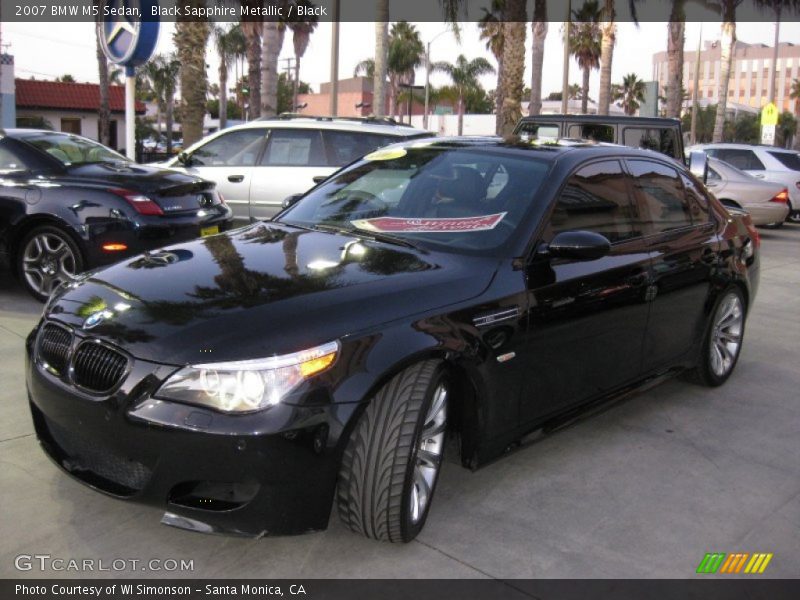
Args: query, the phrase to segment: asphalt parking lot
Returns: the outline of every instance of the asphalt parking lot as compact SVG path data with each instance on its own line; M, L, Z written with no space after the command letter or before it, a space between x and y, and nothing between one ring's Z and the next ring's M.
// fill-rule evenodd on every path
M194 559L194 571L134 573L139 576L314 578L340 577L555 578L690 578L706 552L769 552L775 555L763 577L798 577L800 571L800 228L787 226L777 231L762 230L762 271L760 292L749 318L742 355L737 370L726 385L713 391L675 379L545 438L474 473L448 462L444 468L427 526L416 541L400 547L363 539L344 529L334 512L327 532L294 537L257 539L210 536L160 526L161 511L111 499L87 488L62 474L39 449L28 413L22 365L24 339L42 311L4 271L0 281L0 577L62 577L134 575L129 572L18 571L14 559L21 554L43 554L66 559Z

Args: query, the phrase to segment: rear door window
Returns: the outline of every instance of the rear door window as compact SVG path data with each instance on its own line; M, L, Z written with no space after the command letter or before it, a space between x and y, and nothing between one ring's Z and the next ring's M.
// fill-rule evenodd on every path
M684 173L680 173L681 179L687 198L692 219L692 223L696 225L708 222L710 219L710 211L708 198L699 184L694 179L689 177ZM709 167L709 179L712 179L711 174L711 170ZM716 178L720 179L718 173Z
M768 154L775 158L782 164L789 169L797 171L800 171L800 154L791 152L778 152L768 151Z
M589 164L583 167L570 177L558 199L551 217L550 228L552 235L565 231L584 230L602 234L613 244L641 235L641 230L634 222L628 177L617 160L609 160Z
M526 136L531 139L552 138L556 138L560 137L559 127L559 123L546 123L524 122L520 125L517 135Z
M260 164L267 166L327 166L321 132L315 129L298 129L272 129L270 133L267 148Z
M653 128L625 127L623 134L623 144L630 147L654 150L682 161L679 151L675 130L667 128Z
M706 151L709 155L720 159L742 170L765 170L765 165L761 162L753 151L745 149L717 148L713 148Z
M615 131L613 126L609 125L590 123L584 123L582 124L573 124L569 125L567 133L568 138L593 140L591 141L602 142L615 143Z
M342 130L323 130L322 134L326 148L329 166L341 167L381 147L403 140L399 137Z
M634 180L634 184L639 202L640 211L646 234L660 233L690 226L692 225L691 209L685 193L677 170L664 164L645 160L629 160L628 165Z

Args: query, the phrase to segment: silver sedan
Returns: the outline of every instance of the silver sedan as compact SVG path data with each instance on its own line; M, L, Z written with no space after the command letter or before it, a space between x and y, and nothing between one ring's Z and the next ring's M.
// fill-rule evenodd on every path
M765 181L756 178L724 161L709 156L708 165L708 175L706 186L724 205L742 208L750 214L752 220L755 225L768 225L773 224L777 226L783 223L789 213L788 192L784 185Z

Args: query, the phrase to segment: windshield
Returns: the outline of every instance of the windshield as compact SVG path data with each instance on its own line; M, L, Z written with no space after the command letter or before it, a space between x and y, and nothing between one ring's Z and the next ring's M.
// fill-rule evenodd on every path
M456 251L484 251L498 248L510 238L530 206L550 167L549 162L499 151L445 148L423 143L418 146L388 148L376 151L333 177L282 214L278 221L302 227L354 232L421 245L430 245Z
M73 166L88 163L130 161L121 155L100 144L79 136L43 132L29 134L24 136L24 141L49 154L66 166Z

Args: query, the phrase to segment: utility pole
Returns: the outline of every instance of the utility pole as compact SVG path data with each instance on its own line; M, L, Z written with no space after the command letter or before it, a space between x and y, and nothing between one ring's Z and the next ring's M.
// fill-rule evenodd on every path
M329 108L330 116L334 117L338 116L338 88L339 54L339 40L340 0L334 0L332 28L331 53L330 79L331 81L331 92Z
M699 84L699 73L701 61L700 60L702 40L702 25L701 23L696 55L695 59L693 85L691 120L690 139L690 144L697 144L697 135L696 137L699 92L698 88Z

